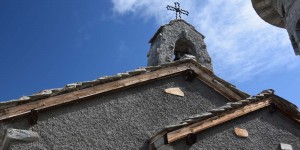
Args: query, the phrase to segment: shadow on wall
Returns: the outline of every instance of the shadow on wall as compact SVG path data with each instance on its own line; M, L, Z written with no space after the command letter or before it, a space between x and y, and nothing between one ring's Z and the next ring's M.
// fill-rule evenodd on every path
M149 149L149 144L148 139L143 140L145 141L141 147L140 146L139 150L145 150Z

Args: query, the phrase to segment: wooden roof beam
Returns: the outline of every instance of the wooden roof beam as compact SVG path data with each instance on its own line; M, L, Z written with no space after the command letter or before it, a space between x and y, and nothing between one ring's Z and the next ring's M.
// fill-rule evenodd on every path
M11 118L22 115L27 114L32 110L41 110L55 106L56 106L79 100L85 98L106 92L115 90L134 85L140 83L152 80L157 79L170 75L178 73L189 69L189 67L185 63L178 66L173 66L163 69L151 72L144 74L131 77L124 79L103 84L88 88L56 96L36 101L16 106L4 109L0 113L0 120L3 120Z
M36 110L38 111L57 106L62 105L80 100L86 100L86 98L107 92L114 91L120 89L125 88L153 80L157 80L168 76L177 74L184 71L191 69L197 74L197 78L199 79L219 93L227 98L232 101L238 101L243 99L241 97L230 89L219 82L213 73L203 68L203 70L194 64L189 62L190 63L184 63L179 65L171 66L154 71L131 77L98 85L89 88L83 89L60 95L39 100L7 108L0 110L0 121L22 115L27 114L31 112L31 110Z
M238 101L244 99L238 95L231 90L220 83L212 76L214 75L210 75L197 67L196 68L193 64L192 66L190 66L192 70L194 70L197 75L198 79L199 79L206 84L222 95L224 96L231 101Z
M254 111L261 109L270 105L272 100L269 98L268 98L255 103L251 104L245 106L231 111L217 118L213 117L205 120L188 126L174 131L168 133L167 135L167 139L168 143L171 143L175 141L183 138L189 135L190 134L194 134L204 130L210 128L228 121L239 117L247 114Z

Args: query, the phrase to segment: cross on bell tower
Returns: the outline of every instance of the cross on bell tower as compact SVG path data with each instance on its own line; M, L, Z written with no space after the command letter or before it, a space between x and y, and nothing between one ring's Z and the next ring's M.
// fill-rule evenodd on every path
M176 19L178 19L178 15L181 20L181 14L187 15L188 17L189 13L189 12L185 10L181 9L180 8L180 4L177 2L173 3L175 4L175 7L167 5L167 7L165 7L169 10L177 12L176 13Z

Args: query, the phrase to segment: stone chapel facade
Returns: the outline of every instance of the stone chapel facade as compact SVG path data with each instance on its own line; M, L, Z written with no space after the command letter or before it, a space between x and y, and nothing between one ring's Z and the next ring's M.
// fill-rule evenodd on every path
M194 27L183 20L173 20L168 24L162 26L150 41L151 47L148 56L148 66L112 76L106 76L90 81L69 84L62 88L44 90L29 96L24 96L16 100L0 103L0 138L1 150L17 150L21 149L28 150L36 149L43 150L53 149L58 150L64 149L71 150L75 149L126 150L136 149L141 150L187 150L210 149L278 149L287 150L300 149L300 111L294 104L276 95L272 89L267 89L256 95L252 96L238 89L233 85L215 75L212 68L211 60L206 49L203 35L196 31Z

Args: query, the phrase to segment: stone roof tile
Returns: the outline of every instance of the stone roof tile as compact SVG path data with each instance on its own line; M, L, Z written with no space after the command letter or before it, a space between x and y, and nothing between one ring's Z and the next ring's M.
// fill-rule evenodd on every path
M255 96L252 96L246 99L238 101L239 102L230 102L225 105L218 108L213 109L209 110L208 111L201 114L196 114L189 117L178 124L175 124L170 126L166 126L162 131L166 131L171 132L181 128L187 126L191 125L195 123L201 123L201 122L206 120L207 119L216 119L218 118L227 112L231 111L232 109L236 109L256 102L260 100L262 100L262 96L265 99L272 97L278 98L273 101L278 105L284 105L283 108L281 107L279 108L283 109L288 109L292 112L292 116L293 114L296 120L297 118L299 123L300 121L300 112L299 108L295 105L274 94L274 90L270 89L269 90L265 90ZM155 137L154 135L151 139L152 139L156 138Z
M245 98L249 95L248 94L241 91L236 88L231 84L214 75L214 73L209 69L193 60L194 59L186 59L182 60L179 60L174 62L168 63L161 65L155 66L151 66L139 68L135 70L130 71L123 73L119 73L113 76L106 76L100 77L94 80L89 81L79 82L68 84L62 88L56 88L44 90L40 92L27 96L22 96L21 98L13 100L2 102L0 102L0 109L16 106L20 104L22 104L39 100L72 92L99 85L104 84L109 82L113 82L118 80L127 78L135 76L149 72L155 71L159 69L175 66L180 64L189 63L190 63L202 70L204 72L211 76L218 82L223 86L228 88L240 96Z

